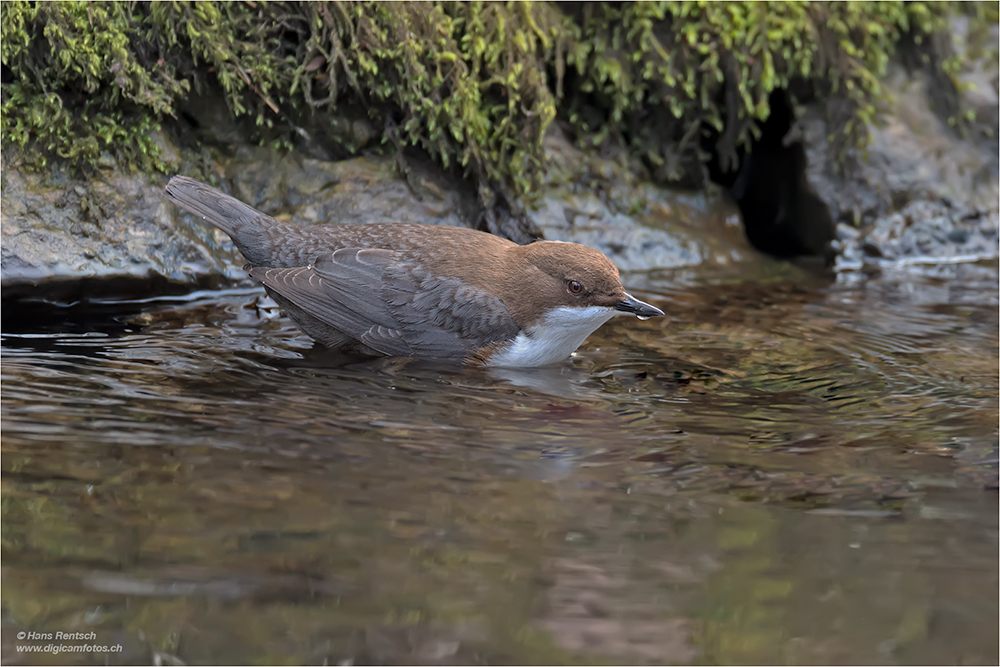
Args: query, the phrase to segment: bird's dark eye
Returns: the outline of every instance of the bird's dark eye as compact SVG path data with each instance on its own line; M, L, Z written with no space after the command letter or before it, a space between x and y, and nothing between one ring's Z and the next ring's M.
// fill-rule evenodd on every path
M583 292L584 288L582 284L579 281L571 280L567 282L567 290L572 294L579 294Z

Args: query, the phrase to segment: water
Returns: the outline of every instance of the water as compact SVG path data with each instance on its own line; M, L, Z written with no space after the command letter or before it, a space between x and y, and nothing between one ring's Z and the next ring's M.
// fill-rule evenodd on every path
M674 273L632 278L633 293L668 312L658 319L616 318L592 336L571 361L549 369L488 371L400 360L356 360L320 352L253 289L136 302L92 303L69 308L5 303L2 357L3 660L5 664L252 663L372 664L589 663L997 664L997 555L998 294L995 266L949 280L889 275L830 284L787 270L752 283ZM116 653L27 654L25 644L70 646L80 641L18 641L18 632L94 632L94 644L121 647Z

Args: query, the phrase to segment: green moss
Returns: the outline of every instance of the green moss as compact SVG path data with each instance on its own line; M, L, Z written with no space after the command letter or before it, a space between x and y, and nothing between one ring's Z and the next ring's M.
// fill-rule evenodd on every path
M17 1L3 4L1 60L12 70L14 81L3 86L3 143L27 150L34 165L43 167L54 154L78 165L95 165L104 151L123 154L130 162L145 170L165 170L150 134L158 125L158 118L172 111L174 100L188 92L187 83L163 76L139 61L136 44L129 36L142 25L125 3L33 3Z
M656 175L674 179L704 158L700 145L704 131L715 132L717 150L732 155L768 114L769 92L793 86L815 100L844 101L846 145L864 145L880 92L879 78L902 35L929 35L944 28L951 4L915 2L793 3L705 3L686 1L619 4L584 3L570 10L557 3L201 2L5 2L2 7L2 59L13 80L3 85L3 145L19 149L28 163L41 168L54 155L87 169L109 153L144 171L169 171L153 140L154 130L178 114L191 92L223 96L233 116L253 118L257 140L289 146L309 128L327 128L338 105L361 106L383 133L383 141L399 150L417 146L447 166L457 165L479 185L482 201L514 205L534 194L544 169L542 139L548 126L559 117L583 144L620 147L625 155L643 157Z
M946 28L947 15L955 9L944 3L902 2L801 3L795 2L704 3L689 1L624 4L618 9L605 5L586 5L579 21L584 30L570 57L582 80L567 104L569 117L594 143L616 138L657 167L665 167L667 178L680 178L683 164L697 155L701 130L711 128L719 138L714 148L733 161L738 144L748 145L757 122L768 118L770 93L776 89L794 89L807 98L846 103L830 107L840 109L843 147L867 145L869 123L873 121L881 92L879 80L902 35L912 32L918 37ZM595 115L589 105L608 110Z

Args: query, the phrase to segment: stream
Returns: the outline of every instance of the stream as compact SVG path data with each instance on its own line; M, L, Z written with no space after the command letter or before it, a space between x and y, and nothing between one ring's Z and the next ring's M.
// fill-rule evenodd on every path
M824 280L777 261L770 273L748 279L686 271L624 276L633 294L664 309L668 316L647 321L618 316L590 337L571 360L549 368L489 370L396 359L352 359L318 349L254 287L181 296L57 305L38 302L4 303L2 346L2 631L4 664L997 664L998 656L998 293L996 264L970 265L947 279L900 273ZM45 639L58 632L92 633L93 641ZM67 648L75 643L111 646L106 652Z

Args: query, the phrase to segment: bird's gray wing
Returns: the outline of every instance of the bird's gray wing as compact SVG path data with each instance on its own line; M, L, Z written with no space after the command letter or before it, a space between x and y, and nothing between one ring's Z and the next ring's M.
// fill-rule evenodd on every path
M414 262L401 260L394 251L350 248L319 257L308 267L283 268L252 267L249 275L325 324L386 355L462 359L485 345L515 337L519 329L501 300L457 278L436 275Z
M397 329L417 356L443 358L464 358L489 343L510 340L520 331L502 300L455 277L443 277L428 271L419 265L403 263L389 268L385 271L382 291L387 307L397 323Z
M391 356L410 356L412 353L404 338L396 332L397 324L381 295L384 269L396 261L396 253L390 250L347 248L320 256L310 266L286 268L251 267L248 272L265 286L324 324L367 344L375 350Z

